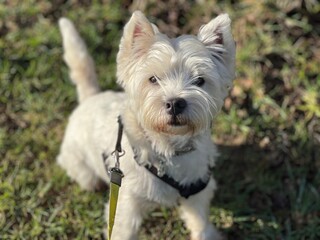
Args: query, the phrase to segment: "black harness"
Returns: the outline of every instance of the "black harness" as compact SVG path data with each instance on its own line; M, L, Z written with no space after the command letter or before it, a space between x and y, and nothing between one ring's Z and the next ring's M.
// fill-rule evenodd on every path
M175 180L170 176L166 174L159 174L159 170L153 165L148 165L144 166L146 170L147 170L151 173L156 177L166 183L172 187L177 190L182 197L187 198L192 195L196 194L203 190L208 184L210 180L210 176L204 181L200 179L188 185L183 185L178 182ZM120 152L122 152L121 143L121 141L123 133L123 129L124 127L120 116L119 115L118 120L118 135L116 145L116 149Z
M158 170L155 166L151 165L152 166L146 165L145 167L148 171L161 180L177 190L181 196L187 199L190 196L198 193L204 189L208 184L210 177L205 181L204 181L200 179L197 181L187 186L183 185L176 181L171 177L169 175L165 174L161 176L158 175Z

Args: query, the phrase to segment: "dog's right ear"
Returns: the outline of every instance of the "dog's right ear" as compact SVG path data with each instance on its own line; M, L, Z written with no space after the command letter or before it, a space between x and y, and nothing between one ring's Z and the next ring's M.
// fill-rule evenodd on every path
M141 11L135 11L129 21L125 26L123 34L120 45L120 52L123 51L127 54L129 53L134 55L136 59L140 57L145 53L146 53L153 42L155 33L152 25L144 15Z
M127 24L125 25L119 48L119 51L117 57L117 69L118 81L123 87L125 84L125 80L121 77L122 73L126 72L125 69L132 65L132 62L135 62L145 55L153 43L155 35L158 31L157 27L149 22L142 12L138 11L135 11Z

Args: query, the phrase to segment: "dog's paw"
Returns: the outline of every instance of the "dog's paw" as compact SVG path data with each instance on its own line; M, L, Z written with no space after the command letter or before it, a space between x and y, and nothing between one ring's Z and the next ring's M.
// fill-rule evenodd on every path
M191 240L224 240L224 239L220 233L210 224L204 229L204 231L196 233L193 233L191 237Z

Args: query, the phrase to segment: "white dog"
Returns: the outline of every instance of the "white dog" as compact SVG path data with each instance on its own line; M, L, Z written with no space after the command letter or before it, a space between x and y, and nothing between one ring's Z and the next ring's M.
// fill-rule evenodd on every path
M159 204L167 206L178 206L193 240L207 240L220 239L219 234L208 219L210 204L216 185L210 170L213 166L217 151L211 140L211 128L212 120L221 108L231 86L235 71L235 46L230 27L230 20L227 14L223 14L201 27L197 36L185 35L172 39L160 33L157 27L149 22L142 13L136 11L125 26L117 59L117 73L118 83L125 89L124 94L110 91L99 93L94 64L81 38L70 21L64 18L59 21L65 51L64 58L71 71L70 75L77 88L79 105L71 115L58 158L58 162L67 172L70 177L79 183L82 188L90 190L97 188L102 181L109 182L109 177L105 165L112 167L116 164L112 155L117 140L119 125L117 119L120 115L124 128L121 145L126 154L120 159L120 167L124 174L112 236L112 240L130 240L138 238L138 230L146 211Z

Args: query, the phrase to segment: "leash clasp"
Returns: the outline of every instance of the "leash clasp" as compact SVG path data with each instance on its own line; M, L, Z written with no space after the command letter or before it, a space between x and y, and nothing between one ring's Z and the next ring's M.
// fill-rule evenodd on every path
M125 155L125 151L123 150L120 152L117 150L114 151L110 154L114 157L115 161L115 168L118 168L119 170L120 166L120 161L119 161L121 157Z
M119 186L120 188L122 180L122 179L124 176L123 172L118 168L116 167L114 167L109 170L110 172L110 182L115 184Z

